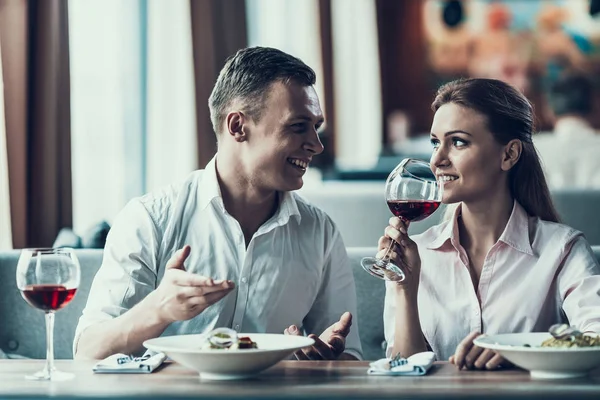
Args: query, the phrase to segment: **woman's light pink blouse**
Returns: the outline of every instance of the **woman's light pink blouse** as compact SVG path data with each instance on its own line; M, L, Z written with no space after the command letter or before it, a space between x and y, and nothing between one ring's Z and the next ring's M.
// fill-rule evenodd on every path
M516 201L504 232L485 258L477 292L474 288L469 271L467 254L459 242L457 222L460 206L456 211L453 218L412 238L418 245L422 266L418 299L419 314L423 333L439 360L446 360L453 354L460 341L473 331L491 334L500 333L545 331L554 323L566 321L584 331L600 332L600 268L588 243L580 232L561 224L544 221L529 215ZM395 312L394 283L387 282L386 289L384 323L388 356L393 345Z

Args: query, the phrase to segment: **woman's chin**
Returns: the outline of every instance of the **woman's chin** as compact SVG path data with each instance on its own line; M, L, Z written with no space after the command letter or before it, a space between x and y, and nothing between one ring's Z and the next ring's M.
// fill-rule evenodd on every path
M445 193L442 198L442 204L452 204L460 202L461 200L456 198L456 196L454 196L448 195L447 197Z

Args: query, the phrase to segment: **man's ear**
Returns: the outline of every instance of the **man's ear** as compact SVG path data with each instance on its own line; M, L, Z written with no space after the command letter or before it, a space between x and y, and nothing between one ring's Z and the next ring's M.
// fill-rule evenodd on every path
M509 171L517 163L520 158L522 151L522 142L517 139L512 139L509 143L505 145L503 151L503 155L501 167L503 171Z
M234 138L234 140L238 142L242 142L247 140L247 128L245 125L248 119L244 113L240 111L234 111L227 114L226 119L226 133Z

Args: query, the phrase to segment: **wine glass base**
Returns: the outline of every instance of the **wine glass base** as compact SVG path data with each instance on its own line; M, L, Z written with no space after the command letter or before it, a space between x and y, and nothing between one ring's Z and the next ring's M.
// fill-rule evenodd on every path
M50 371L46 370L42 370L30 375L25 376L25 380L44 381L65 381L74 379L74 374L72 373L64 372L56 370Z
M384 280L397 282L401 282L405 280L405 275L403 271L393 263L389 261L384 261L380 259L373 257L366 257L361 260L361 265L365 271L373 276Z

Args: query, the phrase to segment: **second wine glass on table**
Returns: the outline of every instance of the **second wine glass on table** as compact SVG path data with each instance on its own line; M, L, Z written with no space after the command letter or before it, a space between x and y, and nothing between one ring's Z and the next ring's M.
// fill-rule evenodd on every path
M404 159L388 176L385 187L385 199L390 210L394 215L408 222L413 222L422 220L434 213L440 206L442 199L443 186L438 183L429 163L420 160L410 159ZM389 254L396 243L392 240L382 258L366 257L361 260L361 264L364 270L377 278L401 282L406 278L403 270L389 259Z
M19 258L16 274L17 285L24 299L32 306L45 312L47 345L46 362L44 369L25 378L35 380L65 380L73 378L73 374L57 371L54 366L53 336L54 324L54 313L68 304L74 297L80 282L80 268L78 260L73 250L64 248L56 249L23 249Z

